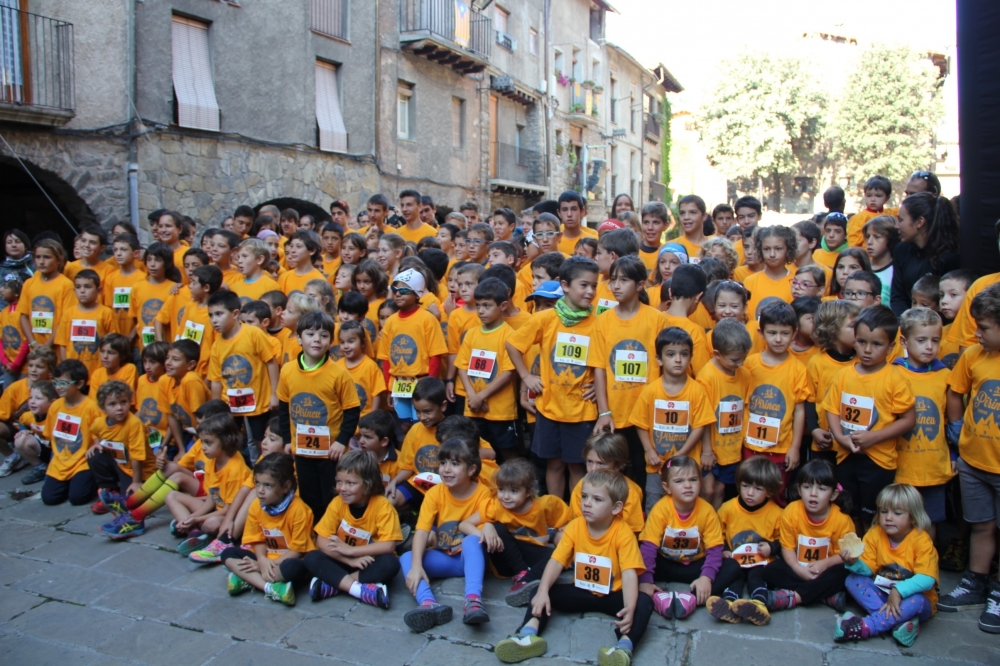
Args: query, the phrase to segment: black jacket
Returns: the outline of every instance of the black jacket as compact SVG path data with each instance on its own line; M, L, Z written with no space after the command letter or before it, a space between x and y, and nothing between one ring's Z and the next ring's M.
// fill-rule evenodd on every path
M946 253L939 256L936 266L932 266L925 250L914 244L906 242L901 242L893 250L893 263L894 269L891 287L891 308L898 317L904 312L911 307L911 292L914 285L924 275L932 274L940 276L948 272L959 268L959 255L955 253Z

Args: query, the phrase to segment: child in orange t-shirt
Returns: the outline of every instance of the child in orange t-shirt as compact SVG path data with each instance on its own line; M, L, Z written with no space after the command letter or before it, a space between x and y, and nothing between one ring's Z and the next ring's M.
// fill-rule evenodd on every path
M100 288L100 277L95 271L85 269L78 272L74 280L77 303L66 309L55 339L61 359L74 358L81 360L87 367L91 374L102 365L98 351L103 338L114 331L116 325L114 315L110 308L100 304L99 300Z
M50 443L52 455L47 468L41 495L43 503L47 505L60 504L68 499L72 505L81 505L91 500L97 489L87 463L86 455L91 426L102 414L97 403L82 392L88 381L87 369L80 360L70 359L60 363L53 373L53 383L60 398L50 405L44 427L43 439Z
M91 443L87 452L88 464L96 484L101 488L113 489L123 495L131 494L141 488L143 481L156 471L156 461L147 439L145 427L136 415L130 412L130 406L134 399L131 388L120 380L111 380L103 385L97 393L97 403L105 413L91 424ZM91 508L96 513L105 513L109 510L101 504Z
M127 338L111 332L100 341L100 358L101 366L92 373L90 379L90 389L95 395L103 383L114 379L124 381L135 392L138 376L136 366L130 362L131 358L132 348Z

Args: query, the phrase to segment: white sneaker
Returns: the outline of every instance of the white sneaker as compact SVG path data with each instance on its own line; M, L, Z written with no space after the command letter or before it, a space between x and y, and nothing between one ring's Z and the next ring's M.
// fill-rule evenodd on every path
M28 466L27 461L22 458L18 453L15 452L6 457L2 464L0 464L0 477L5 477Z

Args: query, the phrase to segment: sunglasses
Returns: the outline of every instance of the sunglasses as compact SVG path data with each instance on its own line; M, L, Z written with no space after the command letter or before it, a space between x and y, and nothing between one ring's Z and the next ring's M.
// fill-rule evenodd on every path
M55 388L65 388L74 383L73 381L61 380L53 380L52 383Z
M402 296L411 295L415 294L415 291L409 288L403 287L398 287L392 286L390 289L393 294Z
M555 231L545 231L541 232L534 232L534 237L539 238L548 239L554 237L561 232Z

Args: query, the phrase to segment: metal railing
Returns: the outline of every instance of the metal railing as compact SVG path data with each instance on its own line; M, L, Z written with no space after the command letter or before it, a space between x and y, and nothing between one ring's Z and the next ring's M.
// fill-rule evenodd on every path
M490 162L491 170L491 178L508 181L541 185L543 184L543 166L540 152L509 144L497 142L490 142L491 156Z
M319 33L341 39L348 40L349 18L348 14L349 6L349 0L311 0L311 29Z
M660 138L661 132L661 124L658 118L654 115L651 114L647 116L645 123L645 131L646 135L656 139Z
M73 24L3 6L0 9L0 103L68 110L75 109L74 79Z
M649 201L660 201L662 202L666 200L666 188L663 183L650 180L650 186Z
M485 59L490 57L495 36L491 20L462 0L400 0L400 20L399 27L402 37L412 33L426 32L454 43L458 46Z

